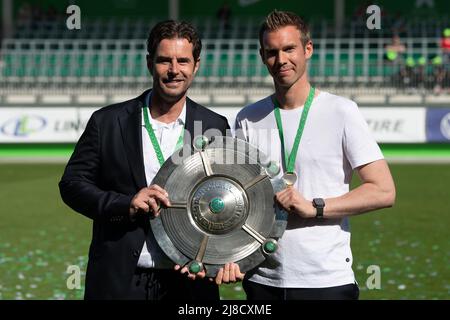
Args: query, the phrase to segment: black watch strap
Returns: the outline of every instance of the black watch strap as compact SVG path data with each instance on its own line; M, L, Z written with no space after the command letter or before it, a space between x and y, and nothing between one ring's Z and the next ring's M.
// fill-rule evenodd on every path
M324 199L322 198L314 198L312 202L314 207L316 208L316 218L322 219L323 218L323 214L325 205Z

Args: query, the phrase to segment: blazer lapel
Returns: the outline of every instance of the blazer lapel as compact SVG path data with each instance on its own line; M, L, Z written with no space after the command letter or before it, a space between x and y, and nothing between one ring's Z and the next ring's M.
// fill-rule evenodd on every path
M136 103L130 103L119 116L119 122L121 130L123 142L128 160L129 167L138 189L140 189L147 186L143 158L142 141L141 110L143 106L146 95L148 91L146 92L136 99Z
M193 141L194 137L194 121L197 120L196 116L197 118L196 110L197 110L196 106L194 102L188 98L186 100L186 129L189 133L189 135L184 137L184 144L188 144L192 146Z
M145 102L146 96L150 90L146 90L141 96L136 99L136 103L131 103L125 107L123 111L119 116L119 122L121 130L123 142L128 160L128 163L135 182L139 190L140 189L147 186L147 182L145 176L145 171L143 159L141 117L141 110ZM190 134L184 136L184 144L192 145L194 137L194 121L197 120L196 106L194 102L187 97L186 106L186 129Z

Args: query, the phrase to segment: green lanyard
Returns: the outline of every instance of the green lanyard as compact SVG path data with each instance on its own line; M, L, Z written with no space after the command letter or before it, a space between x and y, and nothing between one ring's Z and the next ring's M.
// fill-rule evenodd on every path
M274 98L275 109L274 107L274 112L279 133L282 149L284 152L284 162L287 172L292 173L294 169L296 159L299 145L304 128L308 114L310 108L314 97L315 88L311 86L308 96L303 109L297 132L294 142L293 147L289 155L286 149L284 142L284 137L279 105L278 101Z
M143 111L145 126L149 136L154 149L158 160L161 167L163 165L165 161L164 156L161 150L160 146L156 137L153 129L149 120L149 114L148 107L144 106ZM182 148L183 144L184 136L184 126L176 145L174 153L178 149Z

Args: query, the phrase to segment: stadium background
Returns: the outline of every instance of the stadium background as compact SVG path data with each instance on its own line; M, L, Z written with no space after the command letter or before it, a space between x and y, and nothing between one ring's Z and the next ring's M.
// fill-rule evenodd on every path
M201 33L203 42L202 64L189 96L227 116L232 123L236 110L271 93L272 83L258 56L257 31L263 16L273 9L291 10L305 17L310 22L315 51L308 70L313 83L322 89L354 99L360 107L391 166L398 192L395 208L351 218L355 276L361 286L361 299L450 299L450 245L447 233L450 209L449 195L450 167L450 123L449 54L443 43L449 23L450 5L449 1L371 1L343 0L314 2L255 0L212 1L192 0L167 1L117 0L108 3L89 1L22 1L2 0L1 4L2 30L0 64L0 299L80 299L84 289L67 289L68 265L79 265L83 281L90 238L90 221L68 209L60 200L57 184L74 145L91 113L102 106L136 96L152 84L145 66L145 42L149 29L158 21L174 16L194 23ZM81 8L81 30L68 30L66 9L72 3ZM381 7L381 29L368 30L366 9L371 3ZM221 286L222 299L245 299L240 284ZM370 290L365 284L371 275L370 266L379 266L381 273L381 288ZM230 6L230 19L217 17L225 2ZM400 43L394 42L394 35L399 35Z

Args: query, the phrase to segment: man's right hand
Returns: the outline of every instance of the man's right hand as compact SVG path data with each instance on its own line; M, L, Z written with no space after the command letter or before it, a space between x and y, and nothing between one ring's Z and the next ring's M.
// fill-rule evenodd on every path
M159 215L161 207L160 204L162 204L169 208L170 202L168 197L168 193L164 189L157 185L151 185L151 186L141 189L133 198L130 205L130 218L135 219L137 214L141 212L149 213L150 211L156 217Z

